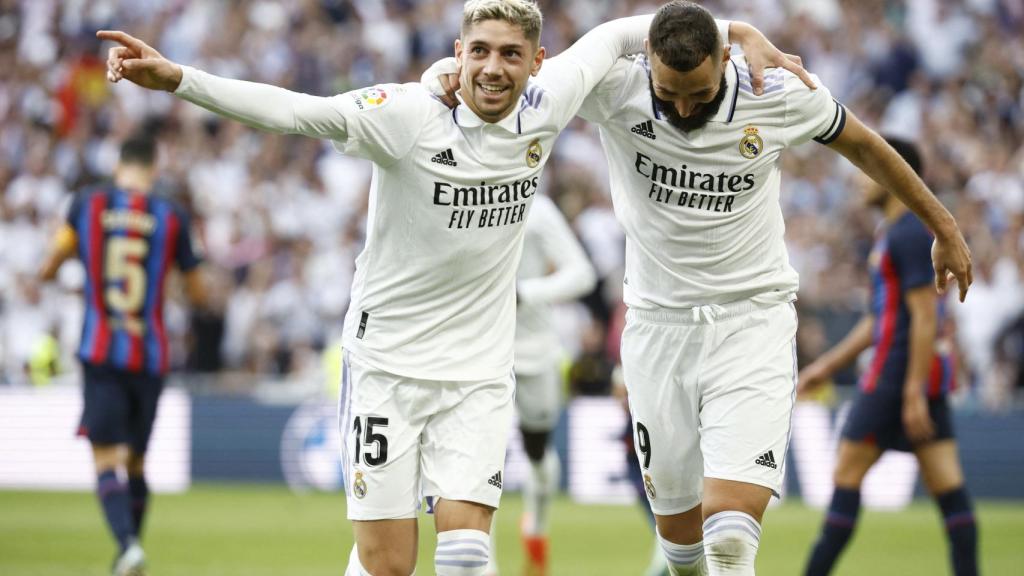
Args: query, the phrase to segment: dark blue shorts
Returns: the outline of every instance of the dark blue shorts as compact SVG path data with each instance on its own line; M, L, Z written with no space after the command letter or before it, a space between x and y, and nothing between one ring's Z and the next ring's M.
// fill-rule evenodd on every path
M902 421L902 394L889 394L877 391L873 393L859 392L843 429L842 436L845 440L874 444L885 450L912 451L914 447L906 434ZM955 438L948 403L945 395L928 400L929 412L936 431L933 441Z
M145 373L132 373L106 367L83 364L84 387L84 407L79 430L79 436L85 436L95 445L128 444L135 454L145 454L156 415L158 401L163 387L163 378Z

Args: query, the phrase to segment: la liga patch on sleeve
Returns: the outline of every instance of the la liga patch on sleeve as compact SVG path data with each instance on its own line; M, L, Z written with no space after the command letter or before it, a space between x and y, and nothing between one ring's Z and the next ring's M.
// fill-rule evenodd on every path
M375 86L351 92L356 108L360 111L364 111L385 106L391 101L392 97L382 86Z

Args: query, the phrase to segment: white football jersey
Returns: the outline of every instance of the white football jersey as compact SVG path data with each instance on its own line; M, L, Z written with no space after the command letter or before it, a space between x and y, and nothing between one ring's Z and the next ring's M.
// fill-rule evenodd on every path
M596 282L596 274L585 252L557 206L547 196L539 195L535 199L526 227L522 256L517 276L517 291L518 299L515 344L515 370L517 374L537 374L554 369L560 352L559 338L553 323L551 306L578 298L592 290Z
M627 235L624 296L626 304L635 308L688 308L708 304L720 304L753 297L789 300L798 287L798 275L790 265L784 241L785 228L780 205L780 155L785 148L813 139L822 143L831 142L843 129L847 112L815 77L817 90L810 90L794 75L782 69L765 70L763 96L754 96L745 60L736 57L726 64L726 95L716 115L703 128L686 133L665 121L654 102L647 57L621 58L585 102L579 115L599 124L602 143L609 161L610 181L615 212Z
M199 105L260 128L330 139L341 152L373 161L366 246L358 257L343 335L344 346L367 365L395 374L418 379L463 381L497 378L512 371L516 308L515 281L525 224L544 164L558 134L574 116L586 95L622 55L640 51L650 18L630 18L587 35L560 56L545 61L539 77L523 92L516 110L497 123L485 123L464 104L450 110L418 84L386 84L325 98L297 94L275 87L219 78L187 67L176 94Z

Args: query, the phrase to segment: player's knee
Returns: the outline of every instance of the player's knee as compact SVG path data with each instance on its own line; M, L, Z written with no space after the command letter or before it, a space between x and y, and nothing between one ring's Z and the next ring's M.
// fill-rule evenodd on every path
M490 539L488 533L478 530L461 529L439 532L437 547L435 553L435 572L437 576L484 576L490 557Z
M365 574L373 576L408 576L414 573L415 567L415 557L409 558L402 554L395 554L386 547L372 547L359 545L358 559Z
M145 456L133 452L129 454L127 462L127 471L130 476L144 476L145 470Z

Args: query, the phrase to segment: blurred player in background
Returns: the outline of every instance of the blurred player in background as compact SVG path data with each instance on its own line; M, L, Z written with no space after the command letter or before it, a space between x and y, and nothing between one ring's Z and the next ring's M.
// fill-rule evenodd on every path
M145 456L168 366L168 348L163 319L165 282L172 265L184 272L186 293L193 304L202 305L205 299L198 259L190 239L190 219L172 200L149 195L156 178L156 148L153 139L141 135L124 142L112 184L87 190L75 197L64 225L59 230L39 276L51 281L64 261L77 254L86 269L84 326L78 356L83 366L84 409L79 431L92 445L97 477L96 490L107 521L120 549L112 571L115 576L140 576L144 569L144 554L139 542L149 496L145 473Z
M505 447L512 414L515 283L525 219L554 140L576 113L583 98L621 56L641 50L648 18L624 19L599 26L559 56L547 62L537 86L524 93L529 76L540 73L545 51L539 45L542 17L535 3L526 0L481 0L466 2L460 40L454 46L462 65L461 105L451 112L419 84L382 85L327 98L294 93L274 86L221 78L167 60L147 44L122 32L99 32L98 37L121 43L108 54L108 77L115 82L123 78L147 88L168 91L212 111L262 129L329 139L343 152L374 161L366 246L357 259L351 303L344 327L345 359L341 412L348 515L354 523L356 545L350 555L348 575L405 575L414 572L417 548L417 513L421 494L433 500L438 541L435 557L437 575L483 575L491 554L487 531L501 494ZM773 46L763 41L759 57L768 63L785 59Z
M757 98L748 65L731 57L709 12L695 4L675 0L661 7L651 24L646 55L620 59L584 102L579 115L598 124L609 165L614 209L627 235L624 300L629 308L622 338L622 366L636 428L635 441L661 542L672 571L678 574L753 575L764 510L772 494L781 490L796 383L795 343L797 274L788 261L779 199L781 151L812 139L833 148L904 201L937 235L932 251L937 288L944 291L950 271L959 283L961 301L970 283L970 254L955 221L895 151L830 96L830 92L783 70L775 70L764 79L764 95Z
M548 511L551 499L558 488L560 469L558 456L549 443L561 412L562 376L559 338L554 326L551 305L571 301L588 293L596 283L596 274L574 233L555 204L545 196L537 196L526 224L522 256L517 277L517 302L515 350L516 402L523 443L530 465L523 492L525 510L521 525L522 539L527 558L526 575L537 576L547 575L548 555ZM498 574L493 556L487 574ZM493 525L491 535L493 549L496 537Z
M833 373L856 360L863 351L874 346L874 356L859 384L859 392L842 433L834 477L835 489L822 531L813 549L805 572L807 576L827 576L854 532L860 507L860 488L868 471L887 449L913 451L919 463L924 484L940 508L950 545L953 573L957 576L977 575L977 528L971 502L965 488L946 395L955 387L951 342L944 332L945 304L931 287L933 271L929 257L933 236L924 223L887 189L865 177L861 183L865 201L884 215L869 262L872 287L870 310L842 341L799 373L799 390L802 395L825 383ZM920 156L914 143L888 137L887 141L919 175L922 169Z

